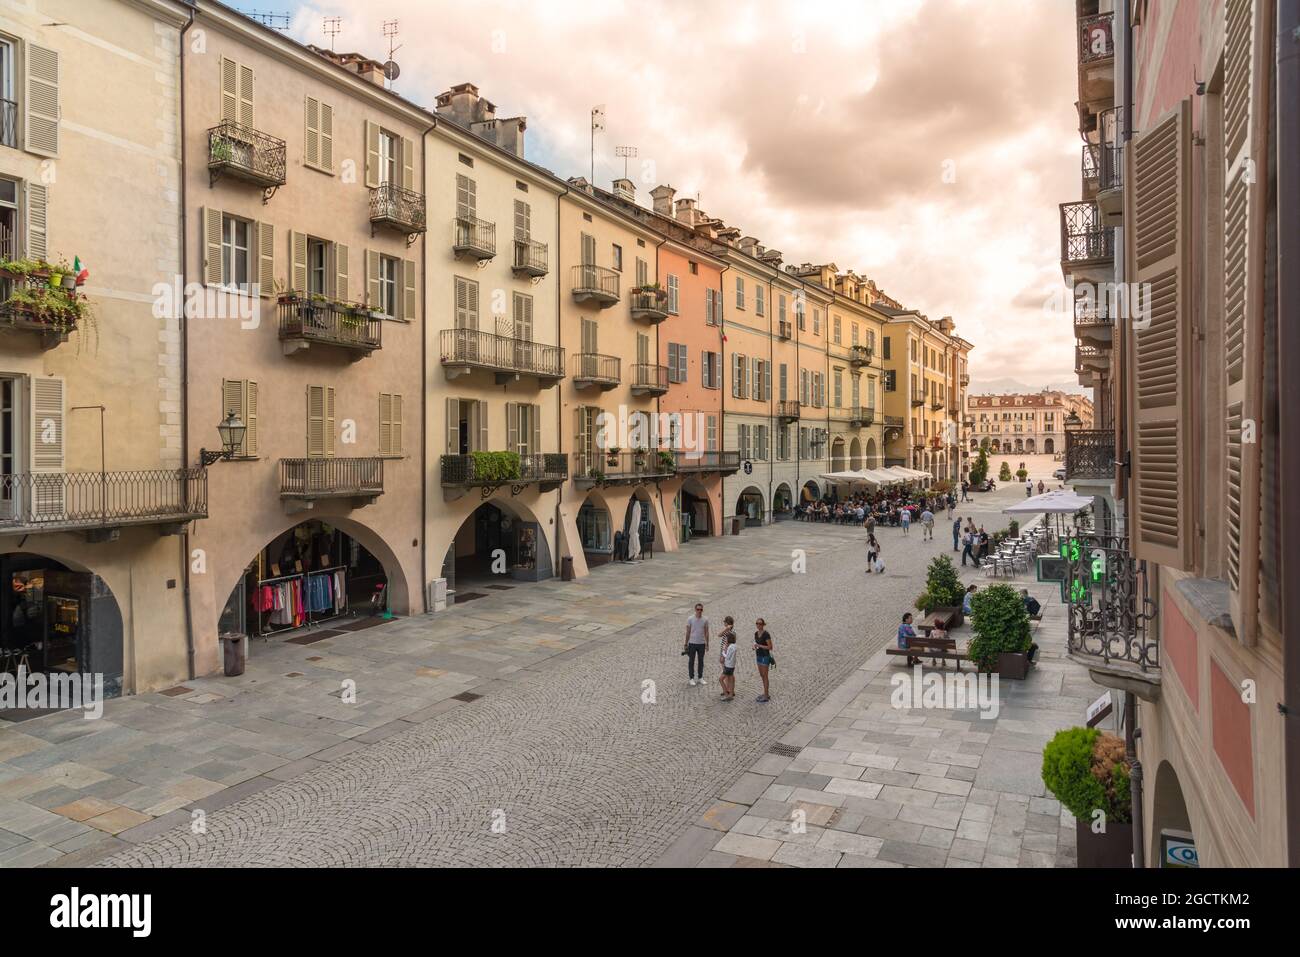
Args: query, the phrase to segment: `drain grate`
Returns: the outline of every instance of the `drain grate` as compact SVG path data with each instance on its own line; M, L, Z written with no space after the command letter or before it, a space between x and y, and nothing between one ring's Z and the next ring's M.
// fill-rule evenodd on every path
M793 758L798 756L802 749L798 747L778 743L773 745L769 748L769 752L780 756Z
M467 691L456 695L452 696L453 700L469 703L478 700L484 696L482 695Z

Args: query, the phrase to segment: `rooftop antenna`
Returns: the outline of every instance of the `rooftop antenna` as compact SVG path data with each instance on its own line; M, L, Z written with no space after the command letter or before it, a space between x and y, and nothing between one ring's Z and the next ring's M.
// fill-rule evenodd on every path
M616 146L615 151L616 156L624 158L624 179L628 178L628 159L638 157L638 148L631 146Z
M325 17L323 23L323 32L329 37L331 53L334 51L336 37L341 31L341 17Z
M594 167L594 154L595 148L594 143L596 132L605 132L605 105L599 105L592 108L591 113L591 184L595 186Z
M256 21L269 28L281 31L288 31L290 27L290 15L256 10L244 11L244 15Z
M400 69L393 56L402 46L396 42L399 31L399 23L397 19L383 21L382 29L383 35L389 39L389 56L383 67L383 72L391 90L391 84L400 74Z

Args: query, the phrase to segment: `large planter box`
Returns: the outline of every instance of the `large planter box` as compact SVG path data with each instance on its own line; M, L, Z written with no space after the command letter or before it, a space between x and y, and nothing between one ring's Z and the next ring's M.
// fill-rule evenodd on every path
M1132 868L1133 835L1131 823L1107 822L1106 829L1103 833L1093 833L1090 821L1076 820L1077 867L1082 868Z
M998 653L996 670L1000 677L1013 680L1024 680L1028 674L1029 664L1027 653L1006 653Z
M961 606L940 606L930 610L930 613L943 613L951 616L952 628L961 627L964 623L964 615Z

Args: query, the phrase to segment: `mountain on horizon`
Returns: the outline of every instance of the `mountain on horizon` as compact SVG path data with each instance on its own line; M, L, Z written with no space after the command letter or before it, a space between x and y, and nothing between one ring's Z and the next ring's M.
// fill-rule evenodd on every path
M973 378L967 392L971 395L1016 393L1023 394L1037 393L1045 389L1075 394L1089 394L1089 390L1074 382L1049 383L1043 385L1033 386L1009 377L983 380Z

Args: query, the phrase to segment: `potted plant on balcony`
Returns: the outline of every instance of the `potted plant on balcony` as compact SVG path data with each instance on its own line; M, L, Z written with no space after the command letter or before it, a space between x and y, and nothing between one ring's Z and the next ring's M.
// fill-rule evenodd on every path
M672 474L676 471L676 458L673 452L669 450L658 450L658 456L659 464L661 471Z
M634 463L637 471L644 471L646 464L647 449L640 446L634 449Z
M647 283L638 287L633 291L637 294L654 299L656 303L664 303L668 298L668 291L656 283Z
M917 609L927 614L938 611L951 614L954 628L964 623L962 608L965 589L951 560L947 555L938 555L929 563L925 589L916 600Z
M473 469L473 476L476 480L489 484L499 484L520 479L521 474L521 460L518 453L506 451L475 451L470 453Z
M971 598L973 635L967 654L981 672L995 672L1004 678L1020 680L1026 677L1030 661L1031 642L1028 615L1020 595L1009 584L995 584L979 591Z
M619 464L620 447L610 447L606 452L606 464L612 469L616 469Z
M1046 787L1076 819L1076 840L1079 867L1131 867L1132 841L1130 777L1123 740L1094 728L1076 727L1059 731L1044 749L1041 775Z

